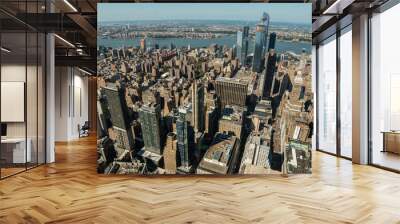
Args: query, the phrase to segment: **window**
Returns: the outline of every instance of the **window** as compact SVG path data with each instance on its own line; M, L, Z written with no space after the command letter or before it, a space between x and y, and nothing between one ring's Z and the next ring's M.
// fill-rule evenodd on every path
M351 26L349 26L341 31L340 42L340 107L340 154L345 157L352 158L352 33Z
M400 69L398 57L400 50L399 40L400 34L396 28L400 19L400 3L387 10L379 14L375 14L371 19L371 73L370 84L371 88L370 107L370 117L371 125L370 136L372 144L371 153L371 161L373 164L396 170L400 170L400 102L399 98L400 94Z
M46 57L45 48L46 41L44 33L39 32L5 13L0 12L0 17L3 22L0 26L0 83L1 96L0 103L2 134L0 148L0 178L4 178L37 166L41 164L45 163L45 60ZM42 9L43 1L25 2L20 1L18 7L17 11L21 17L26 13L40 13ZM1 6L16 5L12 1L6 2L2 1ZM13 23L5 23L6 20Z
M319 45L318 52L318 100L317 104L318 110L317 109L318 123L318 149L324 151L332 153L336 153L336 125L336 91L336 75L337 77L336 68L336 37L335 35Z

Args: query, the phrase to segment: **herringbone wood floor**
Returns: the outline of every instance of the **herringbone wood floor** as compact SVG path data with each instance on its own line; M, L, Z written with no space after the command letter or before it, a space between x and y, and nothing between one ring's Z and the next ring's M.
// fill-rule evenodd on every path
M87 138L80 141L57 145L57 163L40 167L10 178L0 181L0 223L172 223L380 223L400 223L400 175L367 166L352 165L350 161L336 158L332 156L317 152L313 154L313 174L293 176L286 178L280 176L240 177L143 177L121 176L104 176L96 174L96 146L94 138Z

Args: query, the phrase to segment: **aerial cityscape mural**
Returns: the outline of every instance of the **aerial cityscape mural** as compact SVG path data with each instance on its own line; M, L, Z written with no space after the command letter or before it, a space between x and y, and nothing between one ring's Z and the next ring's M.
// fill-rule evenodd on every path
M276 4L260 3L216 4L194 3L184 4L130 3L124 4L98 3L97 65L98 75L98 91L97 106L98 116L97 169L100 174L214 174L218 175L239 174L286 174L311 173L311 141L313 133L314 102L311 82L311 4Z

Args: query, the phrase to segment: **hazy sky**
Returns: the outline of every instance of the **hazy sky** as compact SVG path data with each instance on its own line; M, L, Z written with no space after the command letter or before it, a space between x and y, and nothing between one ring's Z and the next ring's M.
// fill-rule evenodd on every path
M271 22L283 22L311 24L311 3L235 3L98 3L98 21L102 22L109 21L123 21L146 20L233 20L244 20L255 21L259 20L264 11L270 15Z

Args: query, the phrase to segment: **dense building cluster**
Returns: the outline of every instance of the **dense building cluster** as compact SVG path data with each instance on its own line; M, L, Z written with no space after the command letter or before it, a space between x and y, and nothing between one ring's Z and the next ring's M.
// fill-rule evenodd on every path
M249 52L249 27L245 26L237 35L237 44L231 47L214 45L200 48L177 48L173 45L163 48L146 46L145 36L138 46L115 49L100 46L98 50L98 172L103 173L166 174L234 174L307 173L311 172L311 160L310 145L313 126L313 95L311 89L311 75L310 56L304 52L300 55L288 54L284 52L279 55L275 52L276 33L268 34L269 18L268 14L264 13L256 28L254 52Z

